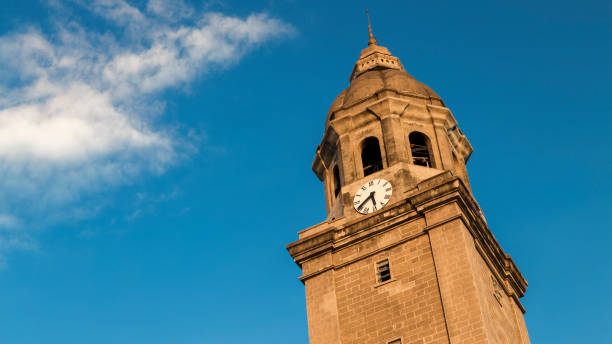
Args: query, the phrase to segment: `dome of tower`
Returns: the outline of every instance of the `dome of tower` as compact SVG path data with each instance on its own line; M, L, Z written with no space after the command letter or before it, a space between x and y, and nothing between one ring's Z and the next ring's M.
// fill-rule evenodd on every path
M337 98L331 107L334 111L340 108L347 107L372 96L384 90L389 90L401 94L429 100L437 100L442 102L442 99L430 88L402 70L381 68L377 70L371 70L363 73L353 80L348 88L345 89Z
M350 107L383 91L391 91L396 93L400 96L417 98L431 104L435 105L444 106L442 99L430 88L426 85L418 81L405 71L401 63L398 58L391 55L387 48L377 45L375 40L370 40L368 47L363 50L353 69L350 79L350 86L340 93L330 107L327 120L328 123L333 113L341 109Z

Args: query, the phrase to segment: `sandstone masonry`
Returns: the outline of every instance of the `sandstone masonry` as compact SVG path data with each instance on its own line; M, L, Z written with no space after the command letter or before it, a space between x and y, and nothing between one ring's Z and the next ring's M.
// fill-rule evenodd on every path
M465 165L473 150L450 111L435 92L406 73L400 61L385 48L377 45L370 32L369 46L362 51L350 77L350 86L339 95L332 105L327 117L323 139L317 150L312 169L324 184L328 220L299 232L299 240L286 247L302 271L301 281L305 284L310 344L529 343L520 297L524 295L527 283L510 257L504 253L488 226L481 210L472 195ZM388 180L394 187L388 204L380 203L373 191L369 200L375 209L363 216L364 205L354 200L363 184L376 179Z

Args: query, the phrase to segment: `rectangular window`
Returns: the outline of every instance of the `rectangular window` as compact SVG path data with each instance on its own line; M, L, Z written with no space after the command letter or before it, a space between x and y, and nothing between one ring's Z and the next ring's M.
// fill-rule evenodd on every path
M388 259L384 259L386 260L381 261L376 264L377 278L378 282L380 283L385 282L391 279L391 275L390 270L389 263Z
M388 344L399 344L403 343L401 341L401 339L398 339L388 342Z

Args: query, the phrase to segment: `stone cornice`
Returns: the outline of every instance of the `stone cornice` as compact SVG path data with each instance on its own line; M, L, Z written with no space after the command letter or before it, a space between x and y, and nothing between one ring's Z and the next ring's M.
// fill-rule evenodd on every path
M287 245L287 249L298 265L325 254L334 252L368 239L375 235L392 229L401 224L421 218L427 218L427 213L449 204L456 204L460 211L441 220L426 224L421 234L449 221L462 221L473 237L478 251L494 273L502 280L507 294L514 298L518 305L524 311L518 299L524 295L527 285L526 281L509 255L505 254L488 227L478 205L461 180L449 172L445 172L422 182L414 189L407 192L404 199L391 205L387 210L348 222L340 220L315 225L318 233L310 236L305 232L300 240ZM305 280L322 272L339 268L331 263L315 271L306 273L301 279ZM365 252L354 260L362 259L374 253ZM406 237L390 245L394 246L411 239Z
M362 108L370 106L372 103L376 103L391 98L395 98L407 102L416 100L420 100L422 105L430 105L432 98L441 102L441 99L430 96L426 96L416 93L399 91L391 88L382 88L377 92L370 96L362 99L358 101L333 112L326 126L329 126L333 121L343 117L350 113L362 111Z
M451 196L461 208L461 219L470 232L475 242L476 248L483 258L485 262L496 275L496 278L501 279L507 283L501 283L507 294L513 298L524 313L525 311L518 299L523 297L527 286L527 282L510 256L504 252L500 245L495 238L485 221L480 208L463 183L460 179L456 178L452 184L457 188L457 192ZM449 199L440 202L440 198L433 197L432 194L436 194L436 186L432 186L429 190L418 194L412 199L413 204L418 212L425 213L443 205L444 203L448 203ZM425 185L439 178L439 175L419 185ZM447 197L452 193L446 193Z

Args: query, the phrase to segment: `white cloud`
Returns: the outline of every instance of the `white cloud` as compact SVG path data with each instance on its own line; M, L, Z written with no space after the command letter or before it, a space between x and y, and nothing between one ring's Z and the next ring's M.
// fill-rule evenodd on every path
M162 134L150 131L144 124L115 107L109 93L95 89L90 85L76 81L60 88L55 85L48 85L43 91L33 91L40 99L11 107L0 111L0 156L7 161L17 161L30 160L46 163L50 162L61 163L79 162L110 154L122 149L137 150L147 148L171 150L171 141Z
M112 21L119 25L125 26L142 23L147 21L147 18L136 8L130 5L125 0L97 0L90 2L82 2L82 4L88 7L91 11Z
M177 21L182 19L191 17L194 12L193 8L184 3L184 1L180 0L150 0L147 4L146 8L148 12L154 15L161 17L170 21Z
M263 42L292 32L292 27L263 13L241 18L215 13L206 13L195 16L193 10L182 2L150 0L144 12L122 0L97 0L81 6L117 25L131 30L105 30L103 34L78 23L61 23L55 31L46 33L33 29L0 35L0 228L27 226L31 218L71 217L76 212L68 209L80 204L84 196L130 182L143 173L162 173L176 161L184 141L180 135L154 121L160 112L158 92L168 88L181 86L214 67L226 67L239 61L250 50ZM0 255L10 247L26 247L9 238L0 231ZM112 35L116 31L124 33Z

